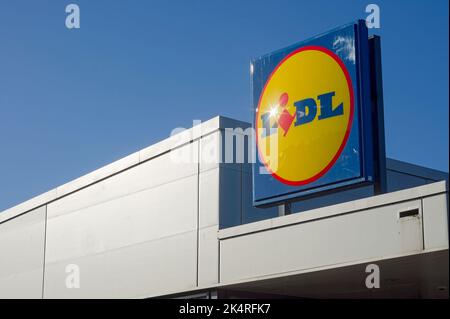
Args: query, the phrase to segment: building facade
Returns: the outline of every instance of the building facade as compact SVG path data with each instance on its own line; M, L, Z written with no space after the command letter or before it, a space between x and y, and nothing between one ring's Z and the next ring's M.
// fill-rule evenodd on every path
M377 195L372 187L357 188L293 203L289 214L281 207L255 208L252 204L252 176L248 153L251 148L245 134L251 124L223 117L217 117L0 213L0 298L139 298L162 297L201 298L263 297L328 298L448 298L448 174L387 158L387 193ZM245 154L244 161L234 154L232 161L225 161L226 131L233 131L232 148ZM379 271L379 288L367 288L366 280L374 264ZM70 283L76 275L75 285Z

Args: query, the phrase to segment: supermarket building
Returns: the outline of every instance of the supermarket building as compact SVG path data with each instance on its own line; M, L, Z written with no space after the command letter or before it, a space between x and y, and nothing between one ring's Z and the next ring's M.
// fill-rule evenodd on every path
M208 298L256 297L345 298L448 298L449 249L448 232L448 173L438 171L387 158L387 193L377 195L372 186L342 191L293 203L289 215L281 207L255 208L252 204L252 184L251 163L235 160L231 163L223 163L225 132L230 129L235 133L234 146L247 154L249 144L241 133L252 125L224 117L216 117L210 120L0 213L0 298L138 298L161 297ZM380 288L368 289L365 282L368 275L365 268L370 264L378 265L380 272ZM75 266L80 286L72 287L67 283ZM193 154L191 161L175 162L173 154Z

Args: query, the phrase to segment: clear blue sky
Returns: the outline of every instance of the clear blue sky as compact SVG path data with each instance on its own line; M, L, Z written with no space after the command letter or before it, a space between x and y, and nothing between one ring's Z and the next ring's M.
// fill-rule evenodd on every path
M80 1L48 0L0 0L0 211L48 190L167 137L174 127L190 127L193 119L207 120L219 114L251 122L249 63L251 58L280 48L340 25L366 16L365 8L368 3L377 3L381 10L381 29L373 32L382 36L387 156L438 169L448 171L448 118L449 114L448 73L448 1L347 1L296 0L292 1L205 1L84 0ZM68 30L65 26L65 6L71 2L79 4L81 11L81 30Z

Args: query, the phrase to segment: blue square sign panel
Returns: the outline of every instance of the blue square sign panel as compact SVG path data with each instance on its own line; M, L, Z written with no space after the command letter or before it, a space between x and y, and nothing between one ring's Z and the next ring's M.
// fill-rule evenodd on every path
M251 68L254 114L256 160L253 166L253 200L255 206L271 205L308 196L317 195L334 190L372 183L374 179L373 150L368 33L365 21L361 20L261 57L252 61Z

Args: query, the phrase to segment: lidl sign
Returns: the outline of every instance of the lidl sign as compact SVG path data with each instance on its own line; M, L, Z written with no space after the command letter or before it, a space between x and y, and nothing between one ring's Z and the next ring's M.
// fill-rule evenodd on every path
M252 61L252 80L255 115L254 124L256 135L257 160L253 167L254 201L255 206L285 201L291 199L344 187L372 182L374 170L372 160L373 155L369 56L367 31L364 21L358 21L292 46L258 58Z

